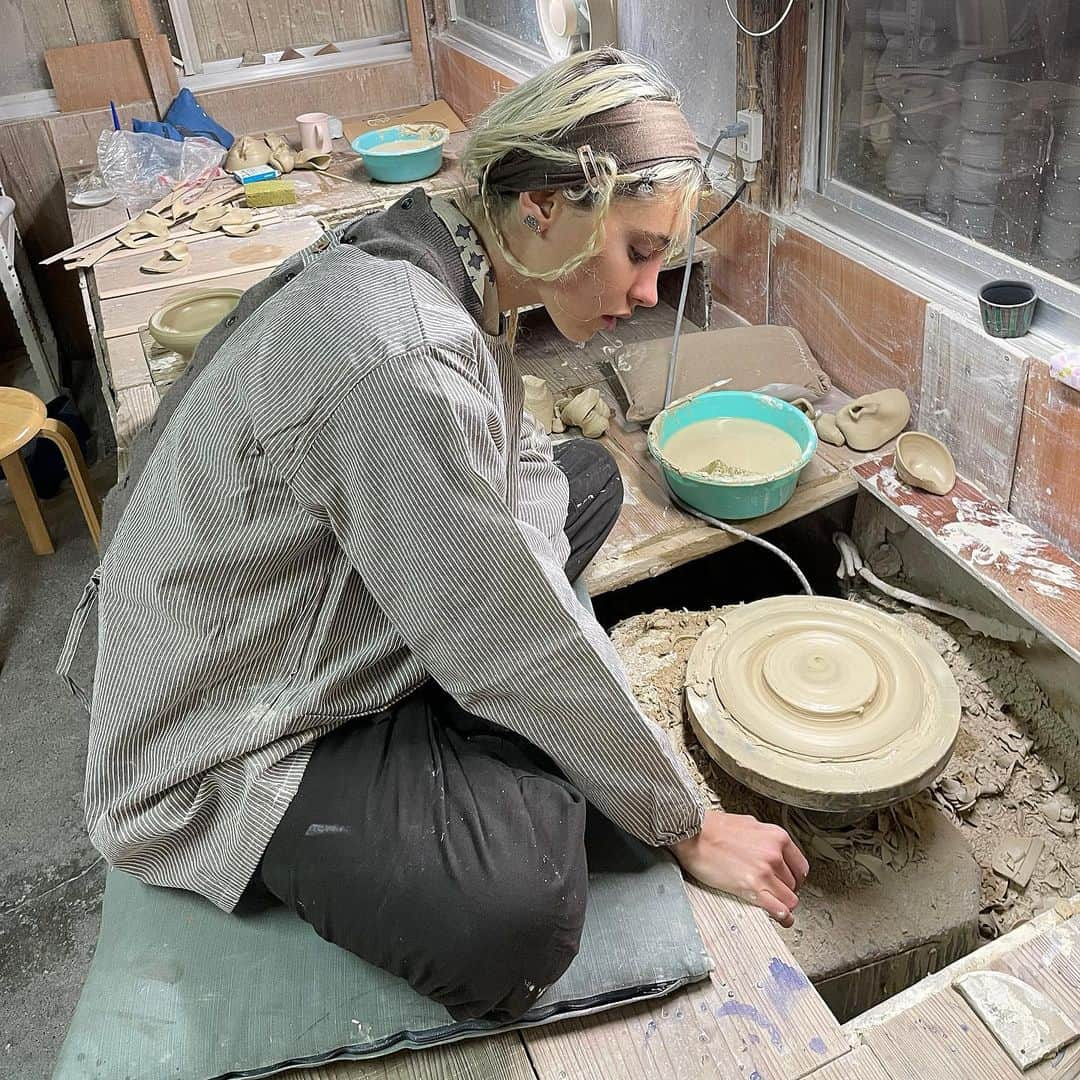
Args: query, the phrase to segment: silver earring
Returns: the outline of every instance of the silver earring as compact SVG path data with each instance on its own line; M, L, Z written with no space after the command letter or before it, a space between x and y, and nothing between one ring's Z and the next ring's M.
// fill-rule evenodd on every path
M524 217L523 222L528 228L538 235L541 235L541 229L539 221L531 214Z

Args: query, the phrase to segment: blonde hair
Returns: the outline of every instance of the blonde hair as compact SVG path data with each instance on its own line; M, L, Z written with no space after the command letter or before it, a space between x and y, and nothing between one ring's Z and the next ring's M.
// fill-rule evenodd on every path
M567 135L578 124L597 113L636 101L655 100L681 104L679 93L657 66L644 59L609 47L572 55L500 97L480 116L463 153L462 166L466 178L477 182L477 194L469 200L483 215L508 264L525 277L551 282L570 274L598 252L603 244L605 218L613 202L622 198L650 198L659 190L680 192L682 231L678 244L684 243L690 231L694 201L706 186L705 172L696 158L666 162L641 172L620 172L620 166L610 154L596 151L600 190L585 185L558 188L564 198L579 209L594 211L593 230L583 249L559 267L540 273L527 267L509 252L502 225L517 201L517 193L498 192L488 183L491 170L511 154L524 155L562 167L579 164L577 152L566 149Z

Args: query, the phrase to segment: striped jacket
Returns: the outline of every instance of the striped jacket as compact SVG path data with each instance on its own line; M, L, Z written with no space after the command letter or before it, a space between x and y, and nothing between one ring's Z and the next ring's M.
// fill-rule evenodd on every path
M449 233L419 189L385 212L359 219L294 257L245 295L236 311L202 342L190 375L167 399L119 500L124 512L74 622L61 666L65 673L81 622L97 591L99 630L86 779L86 812L91 839L112 863L154 884L192 889L227 910L235 906L301 779L314 740L353 717L383 710L433 678L470 712L514 730L548 753L598 809L647 843L667 843L699 831L703 811L691 781L660 732L637 706L607 635L579 602L565 577L567 488L546 439L522 413L522 388L505 341L480 329L478 304Z

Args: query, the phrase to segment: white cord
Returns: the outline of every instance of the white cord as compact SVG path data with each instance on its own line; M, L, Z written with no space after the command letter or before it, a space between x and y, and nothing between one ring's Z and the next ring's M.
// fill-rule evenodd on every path
M964 622L971 630L984 636L1008 642L1020 642L1029 646L1036 644L1039 635L1033 630L1012 625L989 616L940 601L935 601L886 583L864 565L860 554L852 539L846 533L836 532L832 538L841 556L841 563L837 570L837 577L841 579L859 576L876 589L898 601L950 616Z
M754 38L762 38L770 35L780 28L790 13L794 4L794 0L789 0L785 10L777 22L770 29L760 32L752 31L742 24L735 11L733 11L729 0L725 0L725 5L729 14L739 28L747 35Z
M714 527L747 541L757 544L781 558L793 571L806 595L813 596L813 591L807 579L799 567L788 554L775 545L759 536L736 527L722 520L710 516L686 503L675 494L661 468L660 475L664 486L673 503L688 513Z

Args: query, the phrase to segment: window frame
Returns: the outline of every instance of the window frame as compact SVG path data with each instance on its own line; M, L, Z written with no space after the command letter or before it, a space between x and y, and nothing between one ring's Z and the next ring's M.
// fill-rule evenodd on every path
M796 213L813 221L815 225L877 255L887 251L886 259L928 284L933 291L961 295L975 306L978 288L993 278L1021 278L1033 284L1040 298L1034 328L1040 334L1060 341L1075 340L1080 331L1080 282L1072 283L900 208L832 175L835 109L839 100L841 0L810 0L807 29L807 63L800 190Z
M284 69L276 63L284 50L264 54L267 60L265 64L242 66L240 57L204 62L199 51L188 0L166 0L181 57L173 57L173 62L179 64L178 85L194 92L235 87L301 75L319 74L351 67L410 59L412 54L410 27L405 0L398 0L401 11L403 28L399 33L335 42L339 52L320 56L312 56L322 45L299 48L305 58L289 61ZM0 97L0 122L56 115L59 111L55 94L51 87Z
M467 17L459 12L458 0L446 0L446 28L440 36L448 43L479 60L487 66L500 71L521 81L538 74L553 63L546 51Z

